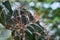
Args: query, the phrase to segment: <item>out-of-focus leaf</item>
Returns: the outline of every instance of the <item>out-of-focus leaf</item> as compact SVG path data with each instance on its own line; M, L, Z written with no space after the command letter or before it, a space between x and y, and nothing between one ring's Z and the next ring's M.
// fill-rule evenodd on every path
M44 2L46 0L38 0L38 2Z
M2 7L0 5L0 13L2 11Z
M16 0L16 2L19 2L19 0Z
M45 2L53 2L53 0L45 0Z
M4 28L4 27L0 22L0 35L1 33Z
M8 39L7 37L7 40L13 40L11 35Z
M56 0L54 1L60 2L60 0Z
M4 29L1 34L2 36L8 38L11 34L11 30L5 29Z
M3 29L4 27L0 22L0 29Z
M60 8L57 9L53 11L54 17L57 17L55 16L60 17Z
M37 8L34 6L32 6L33 9L37 11L40 9L38 8Z
M11 31L9 30L3 29L3 30L0 35L0 40L7 40L11 35Z
M8 39L4 37L0 37L0 40L6 40Z
M0 24L1 22L4 26L6 22L6 16L4 12L2 12L0 18Z
M6 0L2 0L2 2L8 1Z
M57 29L57 24L55 22L54 25L53 24L52 29Z
M32 0L27 0L25 1L30 2Z
M58 28L55 34L59 36L60 36L60 28Z
M6 2L2 2L5 7L9 10L10 14L11 15L12 15L12 11L13 12L9 1L4 1Z

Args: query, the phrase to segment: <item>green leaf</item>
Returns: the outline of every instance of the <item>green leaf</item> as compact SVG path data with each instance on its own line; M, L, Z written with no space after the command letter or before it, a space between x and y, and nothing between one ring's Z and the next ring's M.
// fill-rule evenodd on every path
M54 23L54 26L53 24L52 29L57 29L58 27L57 28L57 23Z
M12 15L12 11L13 12L11 8L10 2L8 1L4 1L6 2L2 2L5 7L9 10L10 14L11 15Z
M60 36L60 28L58 28L55 34L59 36Z
M45 2L53 2L53 0L45 0Z
M57 8L57 9L53 11L54 17L57 17L55 16L60 17L60 8Z
M2 9L3 9L1 5L0 8L0 24L1 22L4 26L5 25L6 19L5 13L4 13Z
M34 6L32 6L33 9L37 11L40 9Z
M6 22L6 18L5 13L2 12L0 18L0 24L1 22L4 26Z
M0 5L0 13L2 11L2 7Z

